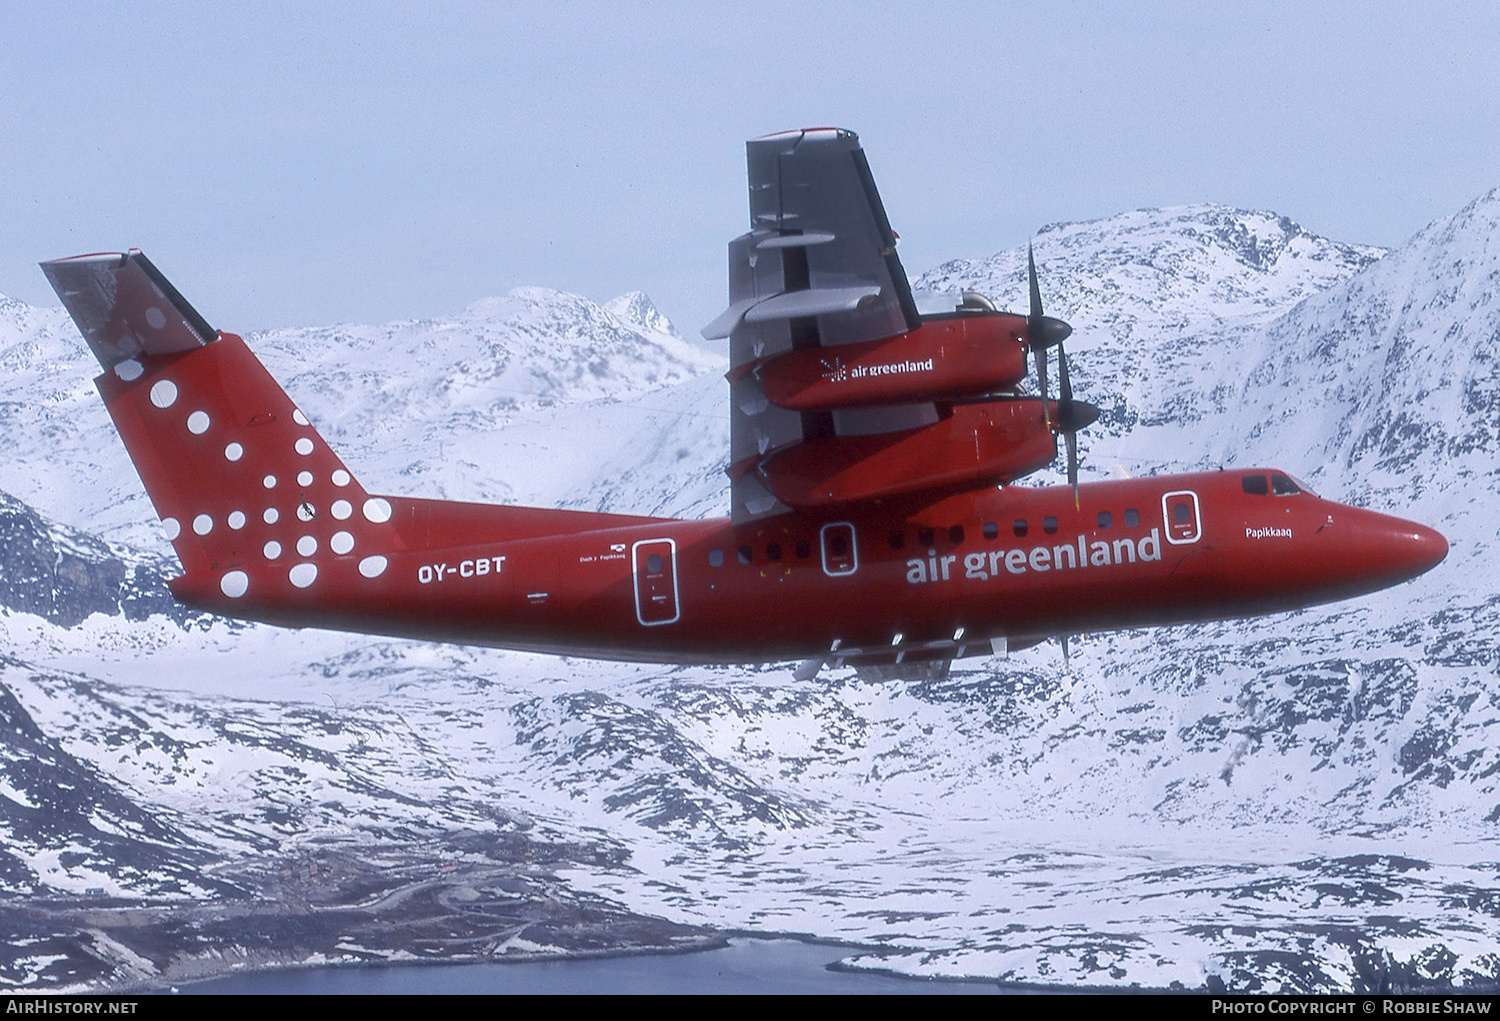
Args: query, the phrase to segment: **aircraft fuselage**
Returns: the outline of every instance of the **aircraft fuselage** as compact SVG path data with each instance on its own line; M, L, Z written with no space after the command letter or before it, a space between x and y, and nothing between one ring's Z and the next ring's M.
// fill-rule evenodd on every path
M1448 544L1433 529L1321 499L1269 468L1078 484L1077 433L1099 418L1100 408L1074 397L1064 344L1073 327L1045 313L1035 254L1028 244L1026 314L1002 312L986 297L968 292L925 314L918 306L857 135L837 128L809 128L748 141L749 230L729 242L728 306L701 333L728 340L728 518L694 521L384 496L369 492L238 336L214 329L141 252L97 253L47 262L42 267L104 371L95 381L183 570L170 588L182 602L232 617L599 658L684 663L803 661L944 669L952 659L1023 647L1050 636L1264 614L1354 596L1411 579L1443 560ZM1013 484L1062 456L1070 486L1032 488ZM1029 370L1037 377L1033 395L1019 388Z
M1307 606L1376 590L1416 576L1443 559L1448 546L1440 534L1419 524L1318 498L1269 468L1101 482L1072 487L1011 487L958 494L920 508L869 506L859 517L787 514L740 526L721 520L629 519L575 514L566 533L486 542L486 508L388 498L409 549L388 555L378 586L360 575L353 557L325 568L316 589L257 604L253 595L232 598L187 576L173 585L181 600L217 612L296 626L317 626L611 659L711 663L825 657L861 664L946 659L1023 646L1046 636L1247 616ZM414 547L417 531L436 537L440 544ZM454 508L470 508L468 520L452 521Z

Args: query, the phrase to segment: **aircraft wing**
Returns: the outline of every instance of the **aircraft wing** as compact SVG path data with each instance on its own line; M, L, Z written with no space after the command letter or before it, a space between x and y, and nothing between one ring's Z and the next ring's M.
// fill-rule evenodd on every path
M896 241L856 134L842 129L811 129L774 134L747 142L747 153L751 230L730 244L730 307L702 331L708 339L728 338L741 323L785 323L798 318L829 316L819 327L823 345L877 339L917 327L919 319L904 270L896 253Z
M754 370L786 352L875 341L917 329L920 319L886 214L857 135L843 129L823 128L777 133L747 142L750 230L729 244L729 307L702 331L705 338L730 338L732 518L741 522L782 512L788 507L772 493L761 470L768 459L805 444L842 436L867 436L915 429L938 422L939 414L932 403L821 411L792 411L768 401Z

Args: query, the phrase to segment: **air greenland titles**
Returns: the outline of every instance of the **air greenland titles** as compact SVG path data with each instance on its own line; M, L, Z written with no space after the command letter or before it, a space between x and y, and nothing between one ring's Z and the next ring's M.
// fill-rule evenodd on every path
M924 361L904 360L899 362L868 365L857 365L838 368L830 378L840 381L847 379L858 379L881 376L933 371L934 359L930 358Z
M675 663L803 661L797 676L813 676L825 665L875 668L882 677L944 673L950 662L1080 632L1249 616L1351 597L1417 577L1446 556L1444 537L1417 523L1324 500L1269 468L1079 483L1075 433L1098 419L1098 408L1073 397L1064 343L1072 327L1044 313L1035 258L1027 249L1028 312L1001 312L985 296L965 293L944 313L919 313L864 152L854 132L821 128L772 134L746 143L751 228L729 243L729 306L702 333L729 342L729 516L703 521L377 495L364 487L238 336L214 329L140 251L86 255L44 263L43 270L103 367L95 381L183 570L169 587L183 604L244 619L612 659ZM1030 488L1013 483L1055 461L1065 444L1067 486ZM913 598L914 586L950 585L961 598ZM1122 514L1128 537L1106 538L1113 514ZM1001 542L999 522L1011 522L1016 542ZM1057 393L1048 388L1055 347ZM1037 392L1022 389L1031 364Z
M1137 540L1122 538L1111 542L1080 535L1076 542L1057 545L970 552L962 556L962 578L981 581L1001 577L1003 572L1012 575L1083 568L1103 568L1162 560L1159 529L1153 528L1149 534ZM958 554L938 556L935 548L925 557L906 560L906 579L909 584L922 584L959 578Z

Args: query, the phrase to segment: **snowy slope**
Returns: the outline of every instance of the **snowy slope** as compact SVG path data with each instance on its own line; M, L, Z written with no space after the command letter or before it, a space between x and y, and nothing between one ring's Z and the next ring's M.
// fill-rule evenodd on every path
M1205 416L1226 410L1262 349L1250 337L1300 302L1363 269L1384 253L1378 248L1337 243L1306 231L1285 217L1212 205L1197 205L1161 210L1139 210L1096 221L1044 227L1033 241L1045 310L1068 320L1076 330L1068 345L1075 391L1103 409L1102 421L1079 436L1086 470L1098 475L1201 468L1220 452L1206 448L1195 426ZM980 261L958 260L941 265L913 280L915 289L985 292L1001 307L1026 310L1026 251L1018 248Z
M519 288L502 298L485 299L449 319L275 331L246 338L252 348L371 490L391 493L586 507L593 487L579 480L619 474L600 470L598 459L611 456L622 470L642 441L642 419L659 427L651 445L691 451L695 462L723 457L691 442L706 430L682 428L683 417L692 414L697 391L678 399L671 388L698 383L718 362L681 338L645 297L634 293L615 300L620 316L582 297L539 288ZM99 368L64 312L0 299L0 428L24 440L0 457L0 488L56 520L147 548L156 543L154 516L91 383ZM637 491L634 505L655 504L659 498Z

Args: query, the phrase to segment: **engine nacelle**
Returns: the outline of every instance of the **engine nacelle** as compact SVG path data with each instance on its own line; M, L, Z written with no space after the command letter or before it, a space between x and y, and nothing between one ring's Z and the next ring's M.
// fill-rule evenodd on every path
M855 407L947 401L999 392L1016 384L1027 374L1026 318L1004 313L959 313L926 318L917 329L881 340L795 350L768 361L753 370L761 391L773 404L795 411L826 411Z
M937 423L917 429L872 435L830 436L805 442L770 455L756 468L769 491L784 504L795 507L825 506L924 491L1002 484L1046 466L1056 457L1056 436L1043 417L1042 402L1035 398L954 406L952 413ZM1054 422L1058 416L1054 401L1049 412Z

